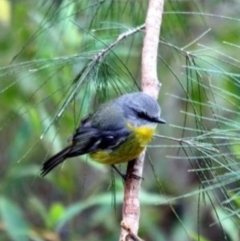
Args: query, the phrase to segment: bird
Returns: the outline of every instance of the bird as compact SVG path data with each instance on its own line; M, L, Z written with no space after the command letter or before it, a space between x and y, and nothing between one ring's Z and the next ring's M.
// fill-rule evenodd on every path
M163 124L166 122L161 117L161 109L157 101L147 94L140 91L138 92L128 93L100 105L98 109L94 113L90 114L81 120L79 127L75 131L72 136L70 144L59 152L51 157L43 163L40 175L44 176L57 166L62 163L67 159L86 154L89 154L92 160L102 164L114 165L128 162L133 160L138 157L147 146L152 139L158 124Z

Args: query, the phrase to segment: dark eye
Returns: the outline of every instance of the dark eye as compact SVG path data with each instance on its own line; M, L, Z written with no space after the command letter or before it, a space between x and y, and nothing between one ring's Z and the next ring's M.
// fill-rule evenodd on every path
M161 124L165 123L165 121L159 117L151 116L150 116L145 112L138 112L137 114L138 118L142 119L155 123L163 123Z
M139 112L138 111L137 116L142 119L151 120L151 118L146 114L148 113L143 112Z

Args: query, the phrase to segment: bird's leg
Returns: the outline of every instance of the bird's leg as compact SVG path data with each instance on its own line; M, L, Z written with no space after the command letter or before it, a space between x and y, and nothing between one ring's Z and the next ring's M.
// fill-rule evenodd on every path
M129 177L133 179L140 180L140 179L144 180L144 178L134 174L130 174Z
M123 181L125 181L127 177L127 174L122 174L119 170L115 165L112 165L113 169L122 177ZM134 179L138 180L142 179L143 180L145 179L142 177L136 176L138 175L130 174L129 177Z
M129 162L127 166L127 172L126 177L127 177L131 179L142 180L140 179L144 180L145 179L141 176L139 176L133 173L135 173L134 162L135 164L134 160L133 160Z
M126 175L122 174L115 165L111 165L114 170L120 175L124 182L126 179Z

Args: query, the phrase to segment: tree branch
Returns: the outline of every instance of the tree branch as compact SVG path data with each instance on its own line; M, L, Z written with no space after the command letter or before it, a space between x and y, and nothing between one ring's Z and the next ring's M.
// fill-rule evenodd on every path
M157 99L161 85L159 82L157 75L157 63L158 47L160 31L161 24L162 20L164 0L149 0L149 6L145 26L145 36L143 45L142 58L142 91Z
M145 25L145 36L143 45L142 58L142 91L157 99L158 95L161 85L158 80L157 73L157 60L159 37L163 11L164 0L149 0L148 10ZM119 241L125 241L129 240L129 235L136 237L138 232L140 215L140 205L139 196L141 184L141 178L137 179L132 177L142 177L145 153L144 151L137 159L128 163L126 180L122 213L122 227Z

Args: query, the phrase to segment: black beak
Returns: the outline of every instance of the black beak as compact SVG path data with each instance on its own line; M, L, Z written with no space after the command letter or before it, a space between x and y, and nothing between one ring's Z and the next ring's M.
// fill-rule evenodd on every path
M157 123L164 124L166 123L166 121L159 117L155 119L156 124Z

